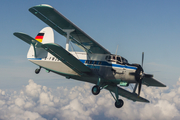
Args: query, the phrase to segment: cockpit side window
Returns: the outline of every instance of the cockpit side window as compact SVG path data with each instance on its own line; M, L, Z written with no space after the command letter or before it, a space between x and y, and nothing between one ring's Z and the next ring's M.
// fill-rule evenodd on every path
M118 62L122 62L121 61L120 57L117 57Z
M123 63L121 61L121 58L119 57L117 57L117 63L119 64Z
M108 57L107 55L105 59L108 61L111 61L111 56L109 55Z
M117 62L118 64L127 63L127 60L122 57L121 57L117 55L109 55L104 58L109 62Z
M122 62L125 64L129 63L128 62L125 58L121 57L122 58Z
M122 62L125 63L125 60L122 56Z
M111 56L109 56L108 58L109 62L111 60Z

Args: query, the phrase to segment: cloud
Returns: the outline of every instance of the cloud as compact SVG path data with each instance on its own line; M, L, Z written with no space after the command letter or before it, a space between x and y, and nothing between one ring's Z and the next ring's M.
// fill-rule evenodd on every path
M80 120L109 119L120 119L137 120L142 119L151 120L155 119L164 120L170 120L168 119L178 120L180 117L180 78L175 86L171 89L167 87L165 88L156 88L143 86L142 90L141 95L148 99L152 103L144 103L134 102L123 98L125 105L120 109L115 108L114 104L114 100L110 94L107 90L102 90L100 94L97 96L92 95L91 90L93 85L88 83L84 83L79 86L76 86L68 90L66 87L57 87L56 89L52 89L45 86L39 85L32 80L29 80L29 85L25 86L19 91L8 91L0 90L0 119L5 120L10 120L8 119L14 120L18 119L19 120L57 120L61 119L70 120L76 120L76 119Z

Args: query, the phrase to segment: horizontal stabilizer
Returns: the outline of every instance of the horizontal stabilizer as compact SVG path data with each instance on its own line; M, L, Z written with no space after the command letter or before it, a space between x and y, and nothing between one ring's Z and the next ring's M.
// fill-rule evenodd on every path
M158 81L153 78L149 77L144 77L143 80L143 84L147 85L148 86L162 87L166 87L167 86Z
M81 75L84 73L89 73L92 71L80 61L76 58L70 53L64 49L64 48L57 44L51 43L47 43L49 44L43 44L42 47L43 48L54 56L60 60L65 64L76 72Z
M14 35L27 43L31 45L32 43L34 47L37 47L45 49L46 51L50 53L65 64L76 72L80 75L83 75L85 73L89 73L91 72L90 68L89 68L86 66L80 61L67 51L62 47L54 43L49 43L43 44L36 40L30 36L24 33L21 33L18 32L14 33Z
M110 84L109 86L104 89L106 89L115 93L117 90L118 95L122 96L128 99L133 101L144 102L148 103L150 102L146 99L141 97L134 93L132 93L126 90L119 87L118 86L118 90L116 86L111 86Z
M31 45L32 44L36 46L34 47L41 47L42 43L39 42L30 36L24 33L16 32L15 31L14 35L22 40L27 43Z

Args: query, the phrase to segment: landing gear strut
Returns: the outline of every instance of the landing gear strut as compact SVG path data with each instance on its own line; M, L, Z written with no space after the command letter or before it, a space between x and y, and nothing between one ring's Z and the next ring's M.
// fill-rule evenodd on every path
M40 74L39 73L41 69L41 67L40 67L36 69L35 72L36 74Z
M118 86L116 86L116 90L114 90L115 96L113 94L111 90L110 92L115 101L115 107L117 108L121 108L124 104L123 100L121 99L119 99L118 90Z

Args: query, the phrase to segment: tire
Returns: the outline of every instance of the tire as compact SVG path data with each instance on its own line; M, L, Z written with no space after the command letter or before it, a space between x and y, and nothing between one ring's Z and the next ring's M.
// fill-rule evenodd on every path
M122 99L119 99L119 100L115 102L115 107L117 108L121 108L124 104L124 103Z
M100 87L96 85L92 88L92 94L97 95L100 93Z
M36 74L39 74L40 70L40 69L37 68L35 71Z

